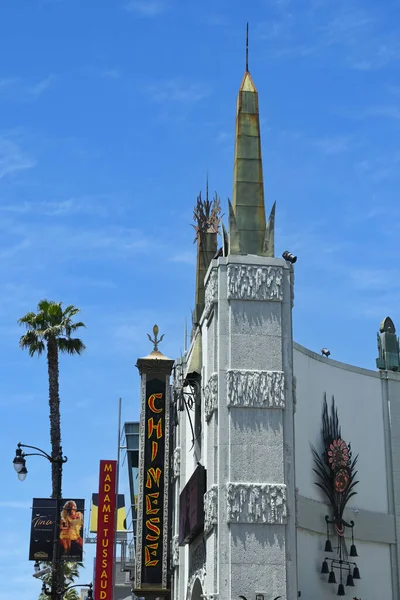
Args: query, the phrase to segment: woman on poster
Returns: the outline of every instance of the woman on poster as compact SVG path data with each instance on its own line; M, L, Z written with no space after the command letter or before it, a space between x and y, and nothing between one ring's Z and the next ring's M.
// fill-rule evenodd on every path
M81 532L83 527L83 516L82 512L77 511L77 504L71 500L65 503L61 513L60 526L60 542L63 548L64 554L70 553L72 544L74 541L81 549L83 546L83 540L81 536Z

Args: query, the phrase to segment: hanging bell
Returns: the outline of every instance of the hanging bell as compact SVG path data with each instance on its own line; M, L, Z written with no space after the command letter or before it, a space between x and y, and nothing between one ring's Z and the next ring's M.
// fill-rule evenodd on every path
M357 566L355 566L353 572L353 579L361 579L359 570Z
M337 595L339 596L343 596L345 595L345 591L343 583L340 583L338 587L338 590Z
M333 570L334 569L332 569L329 574L328 583L333 584L337 583L336 582L336 579L335 574Z
M329 569L328 564L326 560L324 560L322 564L321 573L322 574L327 574L329 573Z
M325 547L324 551L327 552L333 552L332 545L330 540L329 538L326 540Z
M358 557L358 555L356 547L354 543L352 543L350 549L350 557Z
M352 574L349 572L347 577L346 586L353 587L355 586Z

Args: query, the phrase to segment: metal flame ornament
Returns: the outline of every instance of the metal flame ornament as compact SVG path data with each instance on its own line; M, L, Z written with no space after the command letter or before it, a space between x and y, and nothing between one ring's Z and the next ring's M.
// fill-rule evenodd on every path
M354 541L354 521L346 522L343 517L344 510L349 500L357 493L354 489L358 482L355 478L357 474L356 467L358 455L353 459L351 445L342 438L337 409L333 396L330 413L328 409L327 401L325 393L324 398L322 424L322 434L324 450L321 454L311 445L314 461L314 471L317 476L315 483L324 493L329 501L332 510L331 515L327 515L325 519L327 526L327 538L325 544L325 552L334 552L338 555L332 559L328 583L336 583L334 568L339 571L339 582L338 595L344 595L343 571L348 571L349 575L346 584L351 587L355 585L352 579L357 579L358 570L355 564L347 560L348 556L353 557L359 556ZM337 536L337 546L332 547L329 529L332 525ZM346 529L351 531L351 540L350 553L347 549L345 539ZM355 566L355 573L351 576L350 571L351 565ZM324 563L321 573L326 573L326 568Z
M312 447L314 458L314 471L318 477L315 483L326 495L332 507L333 514L332 518L336 531L339 536L343 535L345 527L352 527L348 524L343 520L343 513L348 500L357 493L354 488L358 482L355 478L357 474L356 467L358 456L352 459L351 445L342 439L337 410L333 396L330 414L329 416L326 393L324 397L322 434L324 450L321 455Z

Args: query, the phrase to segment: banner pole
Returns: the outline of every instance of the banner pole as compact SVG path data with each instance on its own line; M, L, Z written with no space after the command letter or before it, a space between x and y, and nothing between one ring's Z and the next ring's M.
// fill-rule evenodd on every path
M64 587L64 583L61 571L60 550L60 545L59 540L61 520L61 505L62 483L62 461L60 460L58 464L57 490L56 501L56 512L55 527L53 545L52 579L51 594L51 600L58 600L63 597L59 590Z

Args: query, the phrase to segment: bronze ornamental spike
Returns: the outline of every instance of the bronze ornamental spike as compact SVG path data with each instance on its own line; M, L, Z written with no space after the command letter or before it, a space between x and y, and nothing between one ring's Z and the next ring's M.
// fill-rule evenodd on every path
M165 335L164 333L159 339L158 337L159 329L158 325L154 324L153 330L154 340L148 333L147 335L149 339L154 345L153 351L156 352L158 351L158 346L162 341Z
M250 72L249 71L249 29L249 23L247 23L246 28L246 73Z

